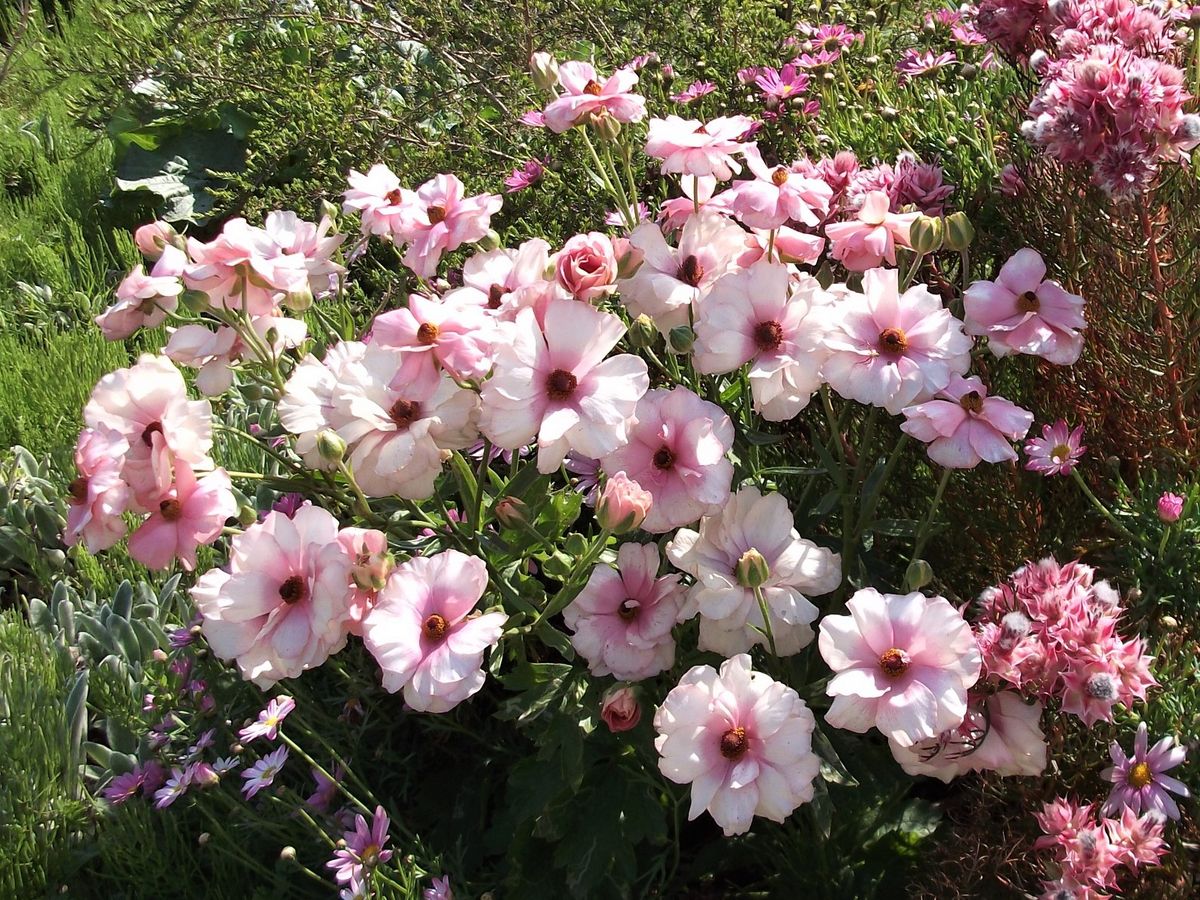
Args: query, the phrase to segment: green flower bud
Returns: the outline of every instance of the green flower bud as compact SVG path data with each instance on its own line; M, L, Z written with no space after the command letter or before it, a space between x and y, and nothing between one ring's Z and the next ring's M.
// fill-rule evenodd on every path
M239 507L237 516L239 524L243 527L248 527L254 524L258 521L258 511L252 506L248 504L244 504Z
M477 242L477 246L485 252L495 250L501 246L501 240L499 235L494 229L489 229L485 236Z
M767 561L757 549L752 548L742 555L738 562L736 569L736 576L739 584L747 588L755 588L760 587L770 578L770 571Z
M306 284L302 289L297 291L286 294L283 301L283 305L294 313L302 313L308 310L312 306L314 299L313 295L309 287Z
M591 115L591 124L600 140L607 142L616 142L621 132L621 123L605 111Z
M321 458L327 462L335 464L341 462L345 455L347 447L346 442L334 431L330 429L323 429L317 434L316 441L318 452Z
M208 294L202 291L196 290L185 290L180 296L181 303L190 311L196 313L201 313L210 308L210 300Z
M905 587L909 592L918 590L931 582L933 578L933 570L929 563L922 559L915 559L908 566L905 576Z
M318 222L327 218L332 222L336 222L339 215L339 211L338 207L327 199L322 198L317 205L317 218Z
M695 332L690 326L684 325L680 325L670 330L668 338L668 343L672 351L676 353L682 354L690 352L695 342Z
M652 347L656 343L658 336L658 331L652 319L647 314L641 314L634 320L628 331L629 344L636 349L644 349Z
M959 251L965 250L972 243L974 236L974 228L965 213L958 211L946 217L944 223L944 237L943 244L948 250Z
M495 505L493 509L496 518L504 527L517 529L529 523L529 510L527 504L515 497L507 496L500 499Z
M940 218L921 215L913 223L910 230L909 241L913 249L920 255L931 254L942 247L944 227Z
M533 82L538 89L544 91L551 91L558 83L559 78L557 61L551 54L544 52L536 52L531 56L530 63Z

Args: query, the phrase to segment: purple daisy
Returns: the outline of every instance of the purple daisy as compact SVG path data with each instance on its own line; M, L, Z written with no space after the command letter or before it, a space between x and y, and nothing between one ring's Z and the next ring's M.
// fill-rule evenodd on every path
M1180 819L1180 811L1170 792L1182 797L1190 796L1187 785L1163 773L1185 762L1186 749L1176 745L1173 737L1167 736L1158 741L1152 748L1148 748L1148 731L1146 723L1142 721L1135 736L1133 756L1127 756L1118 742L1114 741L1109 748L1114 765L1101 772L1103 779L1113 782L1114 786L1103 808L1104 815L1119 814L1124 807L1137 814L1146 812L1175 819Z
M1027 456L1026 469L1046 476L1070 474L1086 449L1082 443L1083 429L1082 424L1071 431L1065 420L1060 419L1052 425L1044 425L1041 438L1032 438L1026 442L1024 449Z

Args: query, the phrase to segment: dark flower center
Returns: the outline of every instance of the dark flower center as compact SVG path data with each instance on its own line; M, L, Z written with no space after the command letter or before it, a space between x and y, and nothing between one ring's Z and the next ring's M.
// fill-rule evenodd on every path
M583 93L595 96L602 94L602 87L596 80L589 80L583 89Z
M68 489L70 494L71 502L77 505L81 505L86 502L88 495L88 478L84 476L79 476L71 482Z
M983 401L978 391L973 390L964 394L959 401L960 405L966 412L977 414L981 413L983 408Z
M546 389L547 395L551 400L562 401L567 400L572 396L578 385L577 377L572 373L563 369L555 369L546 379Z
M677 277L682 281L694 287L698 286L705 273L703 267L695 255L688 255L681 263Z
M784 167L780 166L774 170L771 176L772 183L776 186L781 186L788 180L789 174L788 170Z
M505 292L503 286L499 284L492 284L488 293L488 308L492 309L496 309L500 307L503 295Z
M728 730L722 735L720 742L720 752L726 759L735 760L743 756L748 748L748 740L745 729L741 727L736 727Z
M389 415L394 424L399 428L408 428L421 414L421 402L399 399L393 403L389 411Z
M783 341L783 330L779 322L772 321L758 323L755 327L753 333L753 338L760 351L775 351Z
M446 216L446 211L444 207L434 205L429 207L427 211L427 215L430 225L435 225L445 220Z
M626 622L634 620L637 617L639 610L638 604L631 599L626 598L620 605L617 610L617 614L619 618Z
M169 522L173 522L179 520L182 514L182 508L180 502L176 499L167 499L160 502L159 507L160 513L165 520Z
M385 196L385 198L390 205L399 205L401 201L402 197L401 189L397 187L389 191Z
M431 641L440 641L445 635L448 628L448 624L445 618L439 614L433 613L427 617L423 624L422 629L424 636Z
M147 446L152 446L153 435L156 433L160 434L163 433L162 423L156 420L146 426L141 435L142 442Z
M437 325L427 322L421 324L418 329L416 335L418 342L424 345L431 345L435 343L439 335L439 329Z
M664 445L657 450L653 457L653 463L656 468L664 471L672 468L675 461L675 455L669 448Z
M308 590L306 581L301 575L293 575L286 580L279 588L279 596L289 605L305 600L308 596Z
M880 352L898 355L903 353L908 347L908 341L904 331L896 328L887 328L880 333L878 344L878 348Z
M1017 307L1019 312L1026 313L1034 313L1040 311L1040 301L1037 295L1032 291L1025 291L1017 297Z
M890 648L880 655L879 663L881 670L890 677L895 678L903 674L908 668L910 663L907 654L899 648Z

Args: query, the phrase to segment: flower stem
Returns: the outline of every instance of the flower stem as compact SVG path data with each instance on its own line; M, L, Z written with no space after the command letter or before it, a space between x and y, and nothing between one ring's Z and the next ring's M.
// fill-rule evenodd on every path
M1076 468L1071 468L1071 475L1081 490L1091 503L1102 515L1122 536L1139 544L1148 549L1152 549L1150 545L1142 538L1128 530L1092 491Z
M918 532L909 564L911 566L912 562L919 558L926 545L935 514L940 503L954 469L945 468L940 479L927 515Z
M763 631L767 639L771 653L778 659L778 654L773 633L770 617L770 611L760 586L757 586L752 589L765 625Z

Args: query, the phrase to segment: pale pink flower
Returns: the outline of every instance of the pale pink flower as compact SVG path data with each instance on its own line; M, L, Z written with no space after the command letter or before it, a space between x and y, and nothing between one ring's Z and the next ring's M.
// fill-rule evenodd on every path
M523 125L533 128L541 128L546 127L546 121L543 113L539 110L528 110L519 117L518 121Z
M682 227L690 217L702 210L711 203L718 182L716 178L711 176L693 176L680 179L680 186L684 196L666 200L660 205L658 217L665 232L670 233ZM718 204L714 204L713 211L719 212Z
M349 188L344 194L343 212L360 212L363 233L388 238L398 243L403 241L415 214L417 198L415 193L401 186L398 178L386 165L376 164L365 174L351 170L348 178Z
M303 671L318 666L345 645L348 628L352 562L338 542L338 522L329 512L307 504L290 516L275 511L230 541L228 572L215 568L202 575L190 593L203 620L202 630L213 652L222 659L235 659L242 676L265 690L283 678L297 678Z
M633 729L641 721L642 709L634 689L628 686L621 686L610 689L603 697L600 714L601 718L611 733L621 733Z
M1018 456L1010 442L1018 441L1026 435L1033 421L1033 414L1000 397L989 396L980 378L952 375L948 385L932 400L903 408L905 420L900 427L905 433L928 444L929 459L942 466L955 469L974 468L981 461L992 463L1017 460Z
M942 597L927 597L917 591L906 595L882 594L870 587L857 591L847 603L850 616L828 615L820 622L818 645L822 656L835 674L826 691L834 700L825 720L832 726L864 734L873 726L903 748L925 739L934 738L963 721L967 711L967 691L979 678L982 658L971 630L959 611Z
M807 597L828 593L842 583L841 556L800 537L793 524L793 515L784 496L778 493L762 494L754 487L743 487L717 512L700 520L699 532L680 528L665 550L672 563L696 579L688 594L687 616L698 612L701 617L700 648L725 652L747 652L756 644L766 644L765 627L754 589L757 585L768 608L776 650L781 656L796 653L813 640L811 625L819 612ZM752 561L756 577L748 576Z
M1044 425L1041 437L1030 438L1024 448L1027 457L1026 468L1043 475L1069 475L1086 449L1082 442L1084 426L1080 425L1071 429L1064 420L1060 419L1052 425Z
M886 262L890 265L896 265L896 246L909 247L909 232L919 213L890 213L890 198L882 191L868 191L854 220L827 224L824 231L831 244L830 254L851 271L865 271Z
M416 711L444 713L479 691L486 680L482 667L484 651L498 643L507 617L502 611L469 616L487 587L488 573L484 560L448 549L432 557L415 557L396 567L374 605L363 619L363 641L383 670L383 687L391 693L403 689L405 702Z
M121 476L131 488L135 502L143 510L153 509L172 482L172 466L176 459L198 469L213 468L208 453L212 446L212 408L207 400L189 401L183 377L167 357L144 354L133 367L119 369L101 378L84 409L83 418L87 427L98 428L102 425L117 431L126 441L129 448L123 459Z
M733 466L726 457L733 444L734 428L730 418L720 408L680 385L671 390L656 389L647 391L635 407L626 445L602 454L602 468L608 472L623 471L653 495L653 504L642 525L643 530L657 534L694 522L702 516L718 512L727 500L733 475Z
M613 292L616 288L618 262L612 241L604 234L597 232L578 234L569 239L553 258L556 283L576 300L592 302Z
M522 309L505 340L498 343L494 375L483 385L480 429L498 447L514 451L538 438L538 470L548 474L559 467L568 451L573 450L593 459L613 452L627 440L628 421L649 383L646 365L639 357L623 354L604 359L626 331L619 318L574 300L554 300L546 308L544 330L539 327L533 310Z
M134 241L142 255L149 261L158 261L167 246L176 246L181 242L177 233L171 225L163 221L157 221L138 227L134 234Z
M218 396L232 387L235 365L248 355L254 359L254 354L235 328L221 325L214 330L195 324L168 330L170 337L162 352L178 365L197 369L196 386L205 396ZM258 316L251 319L250 324L255 333L276 358L286 350L300 346L307 337L307 326L302 319L280 316Z
M338 540L353 563L352 578L354 589L350 605L350 634L361 634L361 621L374 603L378 592L385 584L395 562L388 550L387 537L384 532L374 529L347 527L339 531Z
M660 771L673 782L691 785L690 821L706 809L727 836L748 832L755 814L781 824L800 805L811 800L820 763L810 744L816 723L811 712L793 689L752 668L749 654L740 654L723 662L719 673L710 666L697 666L688 671L656 711L654 722Z
M318 224L303 220L294 211L273 211L266 216L264 230L281 253L266 261L268 279L278 286L290 282L289 293L303 297L305 286L313 297L324 297L336 290L339 276L346 274L346 269L332 260L333 254L345 239L345 234L330 234L334 222L326 215Z
M187 253L191 261L183 273L184 284L190 289L205 292L212 307L228 310L244 310L251 316L273 315L284 295L307 285L307 273L302 256L287 254L263 228L251 226L243 217L227 220L219 235L207 244L192 237L188 239Z
M280 695L269 701L267 707L259 713L257 720L239 731L238 736L242 741L247 742L263 737L269 740L275 740L280 726L285 718L295 709L296 704L293 698L287 695Z
M371 330L371 343L400 351L401 356L429 354L454 377L460 380L477 380L485 377L491 367L492 345L495 339L492 321L482 307L455 299L453 291L442 301L418 294L410 294L407 307L390 311L375 318Z
M593 65L579 61L569 61L559 64L559 85L564 91L543 110L546 126L555 133L562 133L579 124L586 124L588 120L607 115L620 122L628 123L641 120L646 114L645 98L630 92L639 77L629 69L618 69L602 83Z
M685 592L678 575L657 576L660 560L656 544L625 543L619 548L616 570L604 562L595 566L586 585L563 612L564 622L572 634L571 642L577 652L588 661L590 673L597 676L612 675L621 681L636 681L651 677L672 667L675 656L675 643L672 632L684 602Z
M245 781L242 791L246 799L250 799L264 789L271 786L285 765L289 755L287 746L282 746L268 754L243 771L241 776Z
M1162 522L1169 524L1177 522L1181 517L1186 502L1184 497L1170 492L1164 492L1158 499L1156 505L1157 515Z
M663 119L650 119L645 147L646 155L662 160L661 170L663 174L675 173L685 176L713 177L718 181L726 181L741 171L741 166L734 158L734 154L745 154L754 144L741 143L753 121L745 116L720 117L704 123L671 115Z
M747 266L760 259L765 259L788 263L808 265L817 265L824 250L826 242L824 238L786 226L781 226L775 229L749 229L756 247L752 247L750 251L739 260L741 265Z
M737 182L721 196L723 208L729 209L739 220L751 228L774 229L792 220L812 228L816 226L828 215L833 192L826 182L810 175L806 169L797 165L768 167L758 151L746 152L746 161L755 178Z
M596 519L602 528L614 534L624 534L639 528L653 504L653 496L622 471L609 476L598 496L595 506Z
M782 421L798 415L823 382L820 370L823 353L823 331L809 314L815 302L822 302L824 292L815 278L801 274L792 279L786 266L761 260L747 268L724 276L712 287L700 308L695 324L694 358L697 371L707 374L728 373L750 362L749 377L755 408L767 421Z
M1079 358L1083 345L1083 337L1079 331L1085 327L1084 298L1067 292L1055 281L1046 279L1046 266L1040 254L1031 248L1023 248L1005 262L995 282L975 280L964 293L965 327L968 334L987 337L989 350L997 357L1018 353L1036 355L1058 365L1071 365Z
M62 542L71 547L81 539L92 554L111 548L125 535L126 526L122 516L129 502L129 489L121 477L122 462L129 448L126 438L120 433L99 422L93 427L84 429L79 436L74 456L79 475L69 484L69 508Z
M1134 753L1127 756L1118 742L1113 741L1109 749L1114 765L1102 771L1101 777L1114 785L1102 809L1105 814L1114 814L1126 808L1135 814L1150 813L1176 820L1180 818L1180 809L1170 793L1189 798L1190 793L1185 783L1163 773L1182 764L1186 757L1186 750L1171 736L1164 737L1151 748L1148 742L1148 725L1143 721L1139 725L1134 741Z
M157 507L129 538L128 551L131 557L151 569L167 569L177 558L185 571L192 571L196 565L196 551L199 546L211 544L220 535L227 520L236 515L238 506L228 474L219 467L198 480L188 463L177 462L174 467L175 483L158 502Z
M514 318L518 309L524 306L543 306L551 299L566 299L569 295L545 276L550 264L550 245L539 237L524 242L516 249L503 248L476 254L467 259L463 267L463 285L484 295L483 305L502 318ZM539 322L544 312L544 308L539 311Z
M503 201L499 195L485 194L466 197L463 183L454 174L439 174L418 188L407 220L402 222L397 236L409 245L402 261L419 277L428 278L435 274L442 255L463 245L481 240L488 232L491 216L501 209Z
M702 81L695 81L690 84L682 91L676 94L671 95L671 99L676 102L682 104L688 104L715 91L716 89L716 84L712 82Z
M178 296L184 289L178 276L161 276L147 275L140 263L123 279L116 292L116 302L94 320L107 340L114 341L128 338L141 328L156 328L164 322L168 313L174 312L178 305ZM162 255L171 254L184 255L177 248L167 246Z
M828 308L825 348L828 353L821 370L826 382L843 397L883 408L896 415L905 407L931 398L948 385L953 374L964 375L969 365L972 340L962 332L962 323L943 307L940 298L923 285L915 285L900 295L898 291L898 273L893 269L871 269L863 275L862 294L848 292L844 299Z

